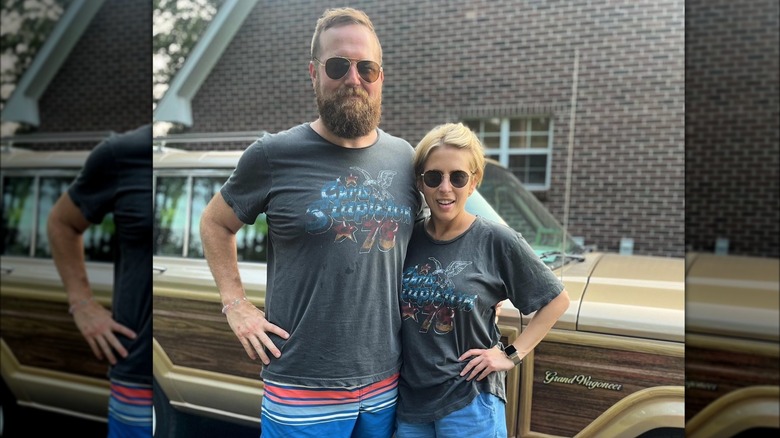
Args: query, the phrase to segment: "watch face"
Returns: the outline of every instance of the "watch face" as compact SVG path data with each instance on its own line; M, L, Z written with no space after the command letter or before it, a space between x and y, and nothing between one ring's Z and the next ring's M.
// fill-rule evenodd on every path
M517 353L516 348L512 345L511 344L506 347L505 348L505 354L508 356L512 356L512 355Z

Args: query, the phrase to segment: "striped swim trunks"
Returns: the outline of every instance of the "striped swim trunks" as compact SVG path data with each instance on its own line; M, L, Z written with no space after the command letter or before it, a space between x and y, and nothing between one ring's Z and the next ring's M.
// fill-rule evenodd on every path
M262 438L286 437L391 437L395 428L395 414L397 399L398 373L381 381L357 387L312 387L279 383L266 380L261 412Z
M108 422L108 438L147 438L152 436L152 385L126 382L112 379L110 383L110 392Z

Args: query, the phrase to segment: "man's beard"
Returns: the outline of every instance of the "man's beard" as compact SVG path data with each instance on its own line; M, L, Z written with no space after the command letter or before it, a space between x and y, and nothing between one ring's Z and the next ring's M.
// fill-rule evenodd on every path
M353 139L367 135L378 126L381 115L381 95L373 99L369 97L367 92L361 88L347 87L343 86L333 93L326 96L321 90L318 80L315 89L316 98L320 116L325 126L335 135L342 138ZM352 98L356 94L358 99Z

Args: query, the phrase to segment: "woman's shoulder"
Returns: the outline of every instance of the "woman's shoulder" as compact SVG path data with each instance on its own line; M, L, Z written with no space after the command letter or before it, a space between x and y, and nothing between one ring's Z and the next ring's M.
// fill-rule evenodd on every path
M478 215L476 226L483 232L490 233L498 238L512 240L514 240L521 237L520 233L505 224L494 221Z

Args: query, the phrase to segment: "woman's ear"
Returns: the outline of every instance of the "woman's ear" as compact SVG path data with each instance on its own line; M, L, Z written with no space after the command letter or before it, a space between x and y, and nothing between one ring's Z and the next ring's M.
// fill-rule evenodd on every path
M477 182L476 178L470 178L469 183L469 190L468 195L471 196L471 195L474 191L476 188L478 184L478 180Z

